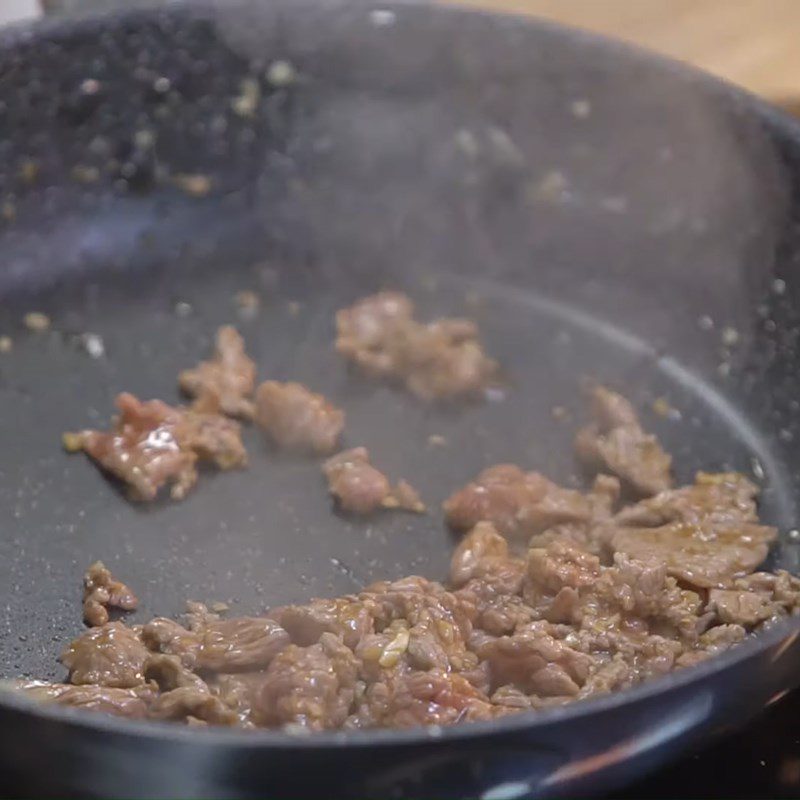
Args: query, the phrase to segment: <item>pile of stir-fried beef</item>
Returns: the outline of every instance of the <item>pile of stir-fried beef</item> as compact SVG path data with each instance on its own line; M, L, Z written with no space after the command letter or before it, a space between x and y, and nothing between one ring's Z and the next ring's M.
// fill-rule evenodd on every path
M777 532L757 520L756 486L740 473L698 473L691 486L673 487L669 459L656 438L643 430L634 409L622 396L600 386L591 390L591 423L577 432L575 453L595 480L587 491L564 488L539 473L509 463L490 466L443 502L447 523L463 535L453 554L447 586L416 576L373 584L358 594L271 609L259 616L227 619L193 603L182 623L160 617L140 626L109 620L108 609L134 610L137 597L99 562L85 576L84 617L89 628L60 657L69 674L66 683L21 682L20 689L38 699L135 718L183 721L187 724L322 729L452 724L556 705L619 689L704 660L742 640L749 632L800 609L800 580L785 572L756 572ZM179 499L196 481L198 461L227 469L248 463L235 417L255 420L275 445L318 455L335 453L344 427L344 413L301 384L268 381L255 389L255 370L235 330L221 329L214 359L181 374L180 387L195 400L188 409L122 395L113 431L68 434L67 447L85 450L102 468L126 483L133 499L151 500L164 485ZM337 350L375 376L392 377L426 400L476 393L495 373L495 364L484 355L473 324L458 319L419 324L405 295L382 293L339 313ZM361 446L330 456L322 466L331 494L344 512L363 514L389 508L425 512L417 492L402 479L393 486Z

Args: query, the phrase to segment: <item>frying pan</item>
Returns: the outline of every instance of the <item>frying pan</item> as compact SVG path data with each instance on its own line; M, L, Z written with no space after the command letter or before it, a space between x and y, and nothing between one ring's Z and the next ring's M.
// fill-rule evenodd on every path
M144 604L133 620L181 613L186 599L227 602L239 613L357 589L373 580L415 573L442 579L453 544L436 509L442 498L486 465L509 460L576 483L569 441L582 412L580 380L595 378L626 392L673 455L679 480L690 480L695 469L741 469L763 485L762 516L783 531L769 565L800 572L796 501L800 479L798 395L798 127L759 100L680 65L578 32L523 19L402 3L345 3L340 0L272 0L268 2L146 5L5 30L0 41L0 332L14 339L13 351L0 356L1 675L58 678L56 655L80 629L80 579L85 566L99 557L136 589ZM800 648L796 626L788 621L750 639L720 658L621 693L546 711L445 729L327 733L303 738L275 731L197 730L35 707L12 695L0 698L0 774L17 795L240 797L289 796L510 798L599 792L619 785L750 716L799 682ZM176 402L176 373L205 356L217 325L236 323L264 377L301 380L348 409L347 444L366 444L388 474L411 478L434 510L429 516L387 515L360 523L334 515L315 462L279 456L248 431L251 466L246 472L204 476L186 502L134 507L84 459L60 452L61 431L105 424L119 390ZM475 318L510 380L506 394L484 404L434 408L348 373L332 351L332 313L344 304L383 286L411 293L423 317L460 312ZM233 298L241 290L257 291L263 302L256 316L242 316ZM51 330L32 333L20 323L29 310L49 314ZM663 396L676 413L661 418L650 409ZM554 420L555 405L565 406L573 422Z

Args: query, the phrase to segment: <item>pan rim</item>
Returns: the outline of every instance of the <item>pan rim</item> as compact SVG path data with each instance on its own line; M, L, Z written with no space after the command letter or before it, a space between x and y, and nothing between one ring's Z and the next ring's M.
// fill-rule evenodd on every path
M721 673L742 662L758 656L773 647L780 652L800 637L800 620L787 618L739 643L726 652L701 663L622 690L557 707L519 712L499 719L454 725L397 729L383 728L321 732L300 736L272 729L191 728L168 722L134 720L51 705L38 704L10 690L0 693L0 715L10 712L63 724L70 731L147 738L150 742L177 741L185 744L242 750L280 749L337 750L343 747L369 749L429 743L471 742L489 735L537 732L553 725L581 719L671 693ZM633 60L644 60L681 79L691 81L711 91L765 123L775 133L788 140L800 141L800 123L778 108L744 88L678 60L617 39L537 17L511 12L497 12L456 4L432 6L424 0L370 0L358 9L366 13L376 9L408 10L441 16L480 18L492 23L505 18L530 31L545 30ZM12 24L0 32L0 49L66 30L72 26L103 24L103 20L166 10L152 0L147 0L100 13L77 12L52 19ZM167 11L201 11L216 8L215 0L179 0L168 5ZM323 0L295 0L298 6L337 5Z

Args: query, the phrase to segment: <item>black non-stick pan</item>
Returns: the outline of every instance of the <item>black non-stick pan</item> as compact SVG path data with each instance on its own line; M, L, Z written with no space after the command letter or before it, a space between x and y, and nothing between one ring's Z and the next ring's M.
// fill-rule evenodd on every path
M0 354L0 672L4 677L61 675L55 657L80 628L80 581L85 566L99 557L133 585L144 602L134 619L180 614L187 599L228 602L236 613L355 590L374 580L414 573L442 579L453 543L437 510L441 499L487 464L509 460L575 483L570 441L581 414L580 381L595 378L624 391L674 455L678 477L688 481L697 469L745 471L763 486L762 516L782 530L771 565L800 571L796 502L800 472L798 126L755 99L688 69L589 35L524 20L402 3L345 3L338 0L274 0L135 8L5 31L0 41L0 331L14 340L11 352ZM620 784L750 716L800 681L800 641L789 621L698 667L621 693L548 711L446 729L333 733L301 738L280 732L197 730L33 707L10 695L0 699L0 780L17 794L160 797L480 797L489 800L598 792ZM428 516L387 515L355 523L333 513L316 462L278 456L250 431L251 468L244 472L205 476L187 501L136 508L83 458L61 452L61 431L106 424L118 391L177 402L176 374L205 356L217 325L236 323L263 376L303 381L348 409L347 444L367 444L387 473L412 478L434 511ZM439 409L349 373L331 348L335 309L383 286L408 290L425 316L460 312L476 319L508 378L508 391L485 403ZM241 314L234 296L247 289L263 298L258 314ZM31 332L21 321L31 310L49 315L49 331ZM650 409L662 396L677 413L660 417Z

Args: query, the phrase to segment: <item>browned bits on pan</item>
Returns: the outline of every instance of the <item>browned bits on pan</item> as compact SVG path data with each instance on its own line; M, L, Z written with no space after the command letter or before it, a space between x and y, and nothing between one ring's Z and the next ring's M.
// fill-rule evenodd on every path
M202 403L204 407L218 405L220 411L225 414L250 420L254 412L252 397L255 386L256 367L245 351L244 340L232 326L223 326L217 332L214 352L211 359L202 362L196 367L182 371L179 376L179 386L184 393Z
M415 489L403 479L393 488L386 476L372 465L366 448L359 447L339 453L326 461L322 469L328 481L329 490L342 510L356 514L369 514L381 509L397 509L421 513L425 512L425 506Z
M444 318L425 324L415 321L412 301L403 293L387 291L362 299L350 307L339 311L336 316L337 335L336 350L371 376L399 381L412 393L425 400L443 400L479 395L496 380L497 364L486 356L479 340L477 326L467 319Z
M84 578L83 614L86 625L95 626L101 626L109 622L108 607L117 608L124 611L134 611L138 605L138 598L128 586L115 578L102 562L96 561L87 569Z
M325 455L335 450L344 425L345 417L344 412L332 404L323 396L313 392L301 384L294 382L283 383L275 381L266 381L260 385L256 393L256 421L259 426L276 445L284 449Z
M62 438L65 449L71 452L84 451L103 469L125 484L131 499L141 501L153 501L162 487L169 486L172 499L182 499L197 481L197 462L206 462L224 470L246 466L247 455L241 440L240 427L236 422L220 415L175 408L157 400L142 402L131 394L123 393L117 399L118 414L110 432L89 430L78 433L66 433Z

